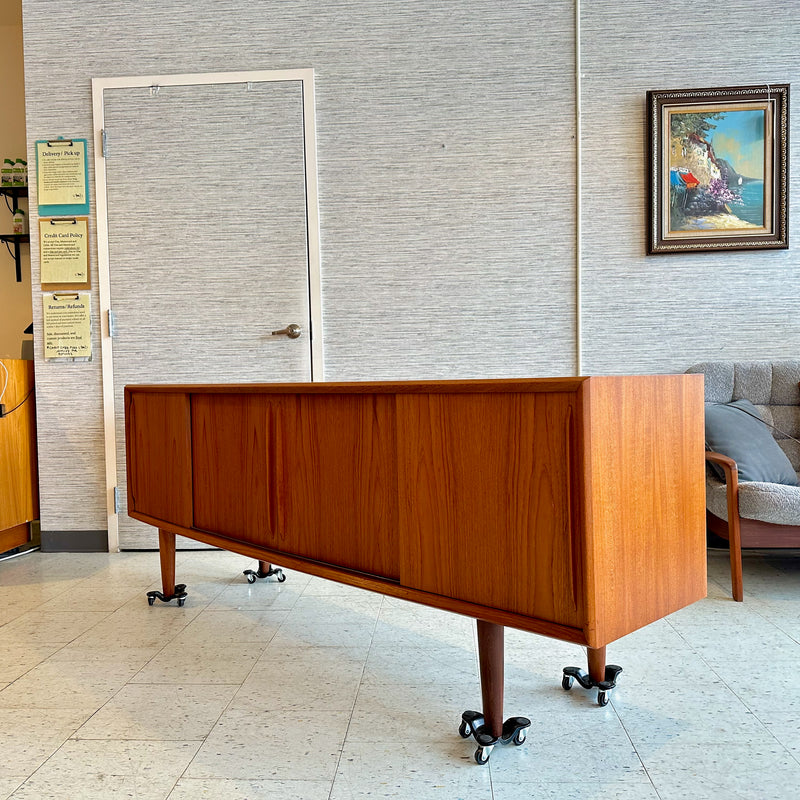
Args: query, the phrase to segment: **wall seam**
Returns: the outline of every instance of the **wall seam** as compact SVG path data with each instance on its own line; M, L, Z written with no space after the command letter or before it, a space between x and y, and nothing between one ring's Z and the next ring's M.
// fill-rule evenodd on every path
M581 107L581 5L580 0L576 0L575 7L575 154L576 161L575 170L576 175L575 190L575 303L576 375L581 375L583 367L582 360L582 255L581 246L582 232L581 228L582 208L582 188L581 179L582 165L581 160L582 156Z

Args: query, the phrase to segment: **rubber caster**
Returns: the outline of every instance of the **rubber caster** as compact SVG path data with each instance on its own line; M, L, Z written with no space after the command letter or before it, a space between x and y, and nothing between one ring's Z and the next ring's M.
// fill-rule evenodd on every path
M185 597L181 598L178 598L177 602L179 607L183 607L185 603Z
M155 597L153 596L148 596L147 599L149 605L152 606L153 606L155 601Z
M281 571L279 571L277 575L277 581L281 583L286 581L286 575Z
M513 738L512 741L515 746L521 746L525 741L527 736L526 729L521 729L523 730L519 730Z
M572 687L574 678L568 675L563 675L561 684L563 691L569 691Z
M608 692L602 690L598 692L597 701L599 706L603 707L608 704L609 700Z
M470 725L466 721L462 721L459 727L458 732L461 737L465 739L470 737L472 734L472 730Z
M492 747L479 747L474 754L474 759L478 765L485 765L489 760L491 752Z
M246 575L247 581L250 584L254 584L256 580L256 578L255 574L251 573L250 573Z

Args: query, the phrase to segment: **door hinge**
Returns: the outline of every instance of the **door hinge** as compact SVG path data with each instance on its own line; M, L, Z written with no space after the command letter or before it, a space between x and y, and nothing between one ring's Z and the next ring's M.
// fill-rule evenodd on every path
M106 129L101 129L101 153L103 158L107 158L107 133Z
M116 316L114 310L108 310L108 332L110 338L115 338L116 334Z
M115 486L113 491L114 507L114 514L118 514L120 510L119 487Z

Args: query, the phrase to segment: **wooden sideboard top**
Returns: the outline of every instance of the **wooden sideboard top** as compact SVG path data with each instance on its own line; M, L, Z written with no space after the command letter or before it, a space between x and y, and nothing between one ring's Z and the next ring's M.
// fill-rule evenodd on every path
M245 393L408 393L441 392L455 393L468 392L567 391L575 391L587 378L528 378L520 379L430 380L396 381L309 382L283 383L176 384L134 385L126 388L150 392Z
M574 392L587 382L616 381L640 377L685 382L702 382L703 375L665 374L642 376L591 376L567 377L441 380L376 381L269 383L181 384L137 384L126 386L126 390L143 391L150 393L200 393L267 394L294 393L315 394L338 393L459 393L482 392Z

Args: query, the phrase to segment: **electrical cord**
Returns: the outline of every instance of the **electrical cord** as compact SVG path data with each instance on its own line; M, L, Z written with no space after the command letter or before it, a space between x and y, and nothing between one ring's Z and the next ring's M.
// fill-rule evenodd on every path
M15 407L4 413L0 419L4 419L17 410L30 398L34 391L35 387L32 387L20 403L18 403Z
M1 404L7 388L9 380L9 373L7 368L4 363L0 359L0 367L2 367L5 373L5 380L2 391L0 391L0 404Z

